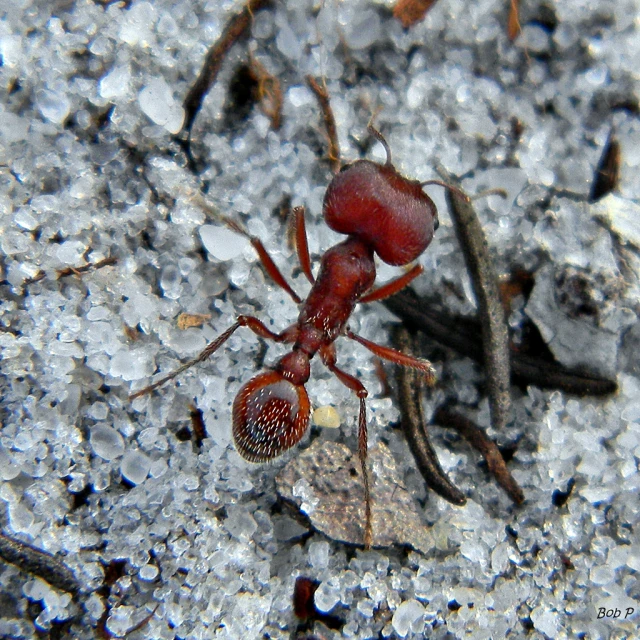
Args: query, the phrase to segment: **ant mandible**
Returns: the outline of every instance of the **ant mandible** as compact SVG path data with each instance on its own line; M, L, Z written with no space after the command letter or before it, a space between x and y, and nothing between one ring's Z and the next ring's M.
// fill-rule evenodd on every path
M363 474L365 497L365 547L369 548L373 541L369 475L366 463L367 450L366 389L358 379L336 366L335 339L343 335L361 344L378 357L423 372L429 385L435 382L435 374L430 362L372 342L352 332L347 324L356 304L382 300L401 290L424 270L418 264L403 275L377 288L372 289L376 276L374 254L391 266L403 266L415 261L429 245L438 226L437 208L421 187L431 183L452 188L439 181L420 182L403 177L392 164L390 149L384 137L370 124L367 130L385 147L386 163L382 164L363 159L346 166L331 180L324 197L323 216L330 229L349 237L327 251L322 258L317 279L312 274L303 207L294 208L297 253L301 268L312 287L295 323L280 333L271 332L257 317L241 315L233 325L212 342L195 358L153 384L131 395L131 400L153 391L192 366L209 358L241 327L247 327L260 337L293 345L292 350L280 359L272 370L258 374L241 388L234 401L232 411L234 443L241 456L250 462L264 462L277 457L300 441L307 429L310 417L310 402L305 386L310 376L310 361L318 352L326 367L359 398L358 452ZM285 279L259 239L251 236L234 222L225 218L226 224L250 240L269 276L298 303L302 301Z

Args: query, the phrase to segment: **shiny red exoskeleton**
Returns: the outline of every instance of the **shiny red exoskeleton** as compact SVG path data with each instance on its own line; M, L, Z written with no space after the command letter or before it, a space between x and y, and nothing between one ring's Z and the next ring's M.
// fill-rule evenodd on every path
M366 465L367 435L365 399L368 393L361 381L337 367L334 342L341 335L359 342L380 358L423 371L430 382L435 378L430 362L406 355L394 349L371 342L351 332L347 324L356 304L384 299L403 288L423 271L418 264L401 276L378 288L372 288L376 277L374 254L391 266L408 265L419 257L430 243L438 224L437 210L433 202L422 190L424 183L405 178L393 167L387 143L379 132L369 126L369 130L384 146L388 156L385 165L362 159L346 167L332 179L324 196L323 215L329 227L348 238L323 254L317 279L312 273L302 206L295 209L297 251L302 270L313 286L302 306L297 322L279 334L273 333L258 318L240 315L236 323L205 348L199 356L157 382L133 394L133 399L162 385L189 367L208 358L240 327L245 326L261 337L292 344L292 350L280 359L272 370L259 374L242 387L233 404L233 438L239 453L248 461L261 462L277 457L300 441L308 427L311 408L305 385L310 376L310 361L318 352L324 364L360 399L359 424L359 453L364 477L366 521L364 538L366 547L372 544L372 530L368 474ZM233 221L225 220L230 227L249 238L256 249L267 272L298 303L303 302L286 281L259 239L250 236Z

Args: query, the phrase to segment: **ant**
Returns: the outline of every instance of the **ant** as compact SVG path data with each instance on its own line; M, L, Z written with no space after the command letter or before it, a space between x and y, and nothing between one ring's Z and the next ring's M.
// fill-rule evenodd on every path
M279 456L299 442L308 428L311 407L305 385L310 376L310 361L318 352L326 367L359 398L358 453L363 475L365 498L365 547L370 548L373 540L369 475L366 463L367 450L366 389L360 381L337 366L334 342L339 336L345 336L361 344L381 359L422 371L429 385L435 383L435 372L430 362L372 342L352 332L347 323L357 304L382 300L400 291L424 271L421 264L378 288L373 288L376 277L374 254L391 266L409 265L425 251L438 227L438 216L435 204L423 191L424 185L433 184L453 188L439 181L420 182L405 178L392 165L390 147L381 133L369 123L368 130L384 147L386 154L385 165L362 159L344 167L333 177L324 196L323 215L329 228L348 237L322 256L317 279L312 274L306 231L304 206L293 209L297 251L300 267L312 286L304 303L287 282L259 239L250 235L230 219L224 218L226 225L251 240L269 277L302 306L297 322L280 333L271 332L257 317L241 315L233 325L212 342L195 358L153 384L131 395L131 400L153 391L192 366L209 358L241 327L247 327L260 337L294 345L291 351L280 359L272 370L258 374L241 388L234 401L232 410L233 436L236 448L242 457L251 462L265 462Z

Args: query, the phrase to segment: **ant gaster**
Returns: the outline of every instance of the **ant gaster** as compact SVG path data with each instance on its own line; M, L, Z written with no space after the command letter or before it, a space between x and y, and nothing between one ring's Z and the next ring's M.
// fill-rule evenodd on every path
M305 385L310 376L310 361L318 352L324 364L360 399L358 446L365 491L365 546L370 547L373 541L367 453L366 389L360 380L337 367L334 341L341 335L360 343L380 358L422 371L430 384L436 379L430 362L372 342L353 333L346 325L356 304L381 300L401 290L423 271L420 265L382 286L372 289L376 276L374 253L388 265L403 266L415 261L428 246L438 225L437 207L421 188L427 184L444 184L438 181L420 182L405 178L392 166L390 149L382 134L370 125L368 130L386 149L386 163L381 164L366 160L359 160L343 168L331 181L324 196L323 215L330 229L349 237L327 251L322 257L318 277L313 276L308 248L303 207L294 208L297 251L301 269L313 286L302 306L297 322L280 333L273 333L256 317L243 315L228 329L206 347L201 354L153 384L133 394L132 399L151 392L196 363L204 361L223 345L238 328L247 327L260 337L294 345L291 351L280 359L272 370L258 374L241 388L233 403L233 436L236 447L242 457L251 462L264 462L277 457L300 441L308 427L311 409ZM259 239L249 235L233 221L225 218L225 222L235 231L249 238L269 276L298 303L303 302L286 281Z

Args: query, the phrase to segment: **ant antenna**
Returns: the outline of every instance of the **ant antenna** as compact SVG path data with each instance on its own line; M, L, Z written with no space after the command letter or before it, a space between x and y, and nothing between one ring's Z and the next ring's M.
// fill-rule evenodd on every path
M438 180L428 180L420 183L421 188L422 187L430 185L437 185L455 193L457 195L466 201L470 201L471 199L468 195L458 188L452 185L442 181Z
M391 151L389 146L386 140L382 134L374 127L372 123L377 114L377 112L372 115L372 117L367 127L369 134L375 137L383 146L385 150L386 154L386 159L385 166L390 167L392 166L391 155Z

